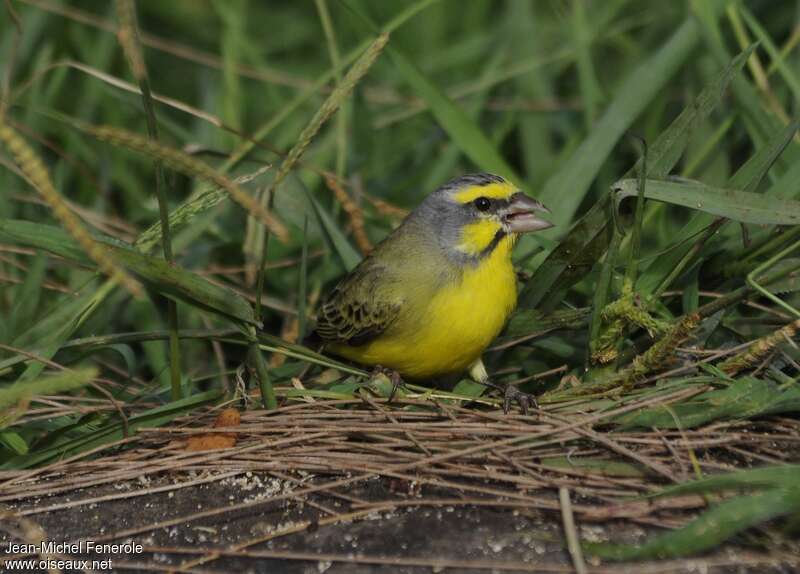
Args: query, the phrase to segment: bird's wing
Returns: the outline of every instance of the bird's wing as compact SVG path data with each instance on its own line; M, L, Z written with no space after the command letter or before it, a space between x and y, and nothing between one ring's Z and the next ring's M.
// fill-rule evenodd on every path
M360 265L336 287L318 312L316 332L324 342L340 343L356 346L365 344L382 333L396 320L403 303L403 298L398 293L396 279L388 269L373 260L367 259Z

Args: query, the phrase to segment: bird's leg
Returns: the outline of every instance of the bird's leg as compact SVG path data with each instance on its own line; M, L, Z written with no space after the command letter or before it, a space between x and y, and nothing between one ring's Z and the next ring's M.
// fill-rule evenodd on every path
M503 412L508 415L512 402L516 402L524 415L528 415L530 407L538 408L538 404L534 395L519 391L514 385L508 384L504 386L491 382L482 360L478 359L470 368L469 373L474 380L480 384L499 391L503 394Z
M399 373L395 370L384 367L380 365L375 365L371 374L371 378L375 378L379 375L383 375L387 377L391 383L392 387L388 398L388 402L391 403L395 396L397 391L404 383Z

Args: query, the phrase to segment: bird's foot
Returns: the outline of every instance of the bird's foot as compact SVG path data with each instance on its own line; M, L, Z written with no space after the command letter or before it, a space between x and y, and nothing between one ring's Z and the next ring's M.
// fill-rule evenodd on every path
M405 385L399 373L395 370L384 367L380 365L376 365L371 372L371 378L375 378L381 375L383 375L388 378L392 386L388 398L388 402L392 402L399 388Z
M508 414L512 403L515 402L519 405L520 409L524 415L528 415L531 407L536 409L540 408L534 395L519 391L515 385L507 384L503 392L504 397L503 404L503 410L505 414Z
M539 409L538 403L534 395L519 391L515 385L511 384L502 385L492 382L487 379L476 381L476 382L498 391L503 395L503 411L507 415L513 402L517 403L524 415L528 415L530 407Z

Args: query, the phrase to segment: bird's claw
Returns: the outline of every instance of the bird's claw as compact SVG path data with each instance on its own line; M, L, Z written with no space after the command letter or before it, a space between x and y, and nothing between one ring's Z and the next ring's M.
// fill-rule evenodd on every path
M374 378L380 375L383 375L387 377L392 385L390 393L388 397L388 403L392 402L399 388L405 384L398 372L392 369L386 368L376 364L371 374L371 378Z
M516 402L519 406L523 414L528 416L530 408L538 408L538 403L534 395L519 391L514 385L509 384L505 386L504 394L503 407L504 414L508 414L512 403Z
M503 396L503 408L504 414L508 414L512 403L517 403L522 411L523 415L528 415L531 408L540 408L534 395L519 391L515 385L511 384L501 385L488 380L478 381L488 387L500 391Z

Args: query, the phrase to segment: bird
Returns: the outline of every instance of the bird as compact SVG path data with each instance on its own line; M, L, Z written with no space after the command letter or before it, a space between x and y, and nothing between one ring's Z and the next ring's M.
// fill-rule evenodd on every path
M483 352L502 330L517 302L516 274L511 260L512 250L521 234L547 229L553 225L539 215L551 213L541 202L527 195L503 177L488 173L476 173L457 177L432 192L381 242L353 269L339 281L318 309L314 339L322 342L324 351L360 364L389 372L396 386L401 380L424 381L467 372L479 383L502 390L504 394L504 411L514 400L526 412L536 399L508 385L504 388L491 382L481 358Z

